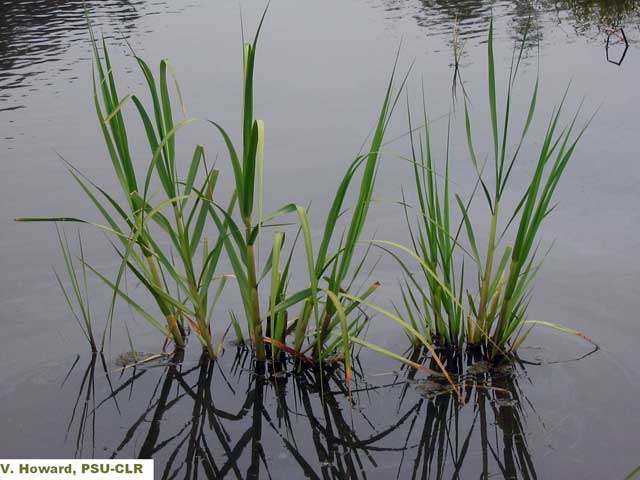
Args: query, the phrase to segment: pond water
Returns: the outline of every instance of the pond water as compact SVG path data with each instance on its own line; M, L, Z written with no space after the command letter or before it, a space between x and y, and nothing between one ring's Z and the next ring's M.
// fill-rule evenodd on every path
M92 107L90 51L82 1L0 0L0 326L0 458L95 457L154 457L157 477L266 478L460 478L621 479L640 464L638 325L640 265L636 252L640 242L640 139L637 113L640 106L640 1L468 1L369 0L306 2L284 0L272 3L264 27L258 62L256 109L267 124L266 208L291 201L312 202L312 211L327 209L339 178L371 130L399 44L401 72L413 64L407 88L411 99L418 99L424 83L436 139L442 137L452 105L452 34L455 24L463 47L459 71L476 117L486 118L486 40L489 18L495 18L496 62L504 79L516 40L530 29L515 111L526 112L527 94L538 72L540 79L539 113L526 146L534 147L545 127L545 120L571 80L568 111L585 99L583 118L599 109L559 187L559 205L543 227L544 246L553 245L536 282L529 316L563 324L588 334L601 348L590 356L591 346L574 337L538 328L521 351L522 363L490 374L477 364L466 381L464 407L432 380L409 378L399 366L362 351L362 374L355 379L350 403L339 371L320 379L312 373L265 378L250 374L250 358L230 346L219 362L201 367L191 350L182 365L170 365L163 359L121 372L116 357L129 348L123 328L116 329L106 359L90 359L50 268L62 266L53 228L14 223L15 216L96 216L57 157L61 155L109 190L116 187ZM89 14L110 43L123 90L139 90L143 83L126 43L153 65L166 56L177 69L189 114L239 126L241 52L240 11L248 32L254 29L264 4L252 2L189 0L88 1ZM407 147L401 138L388 144L367 229L379 239L407 241L400 207L400 185L409 185L411 171L391 153L403 154ZM453 128L452 176L461 192L473 189L463 130ZM162 349L158 335L121 305L117 316L127 322L139 351L156 352ZM112 273L118 265L102 235L83 230L88 255L99 270ZM400 354L408 347L403 334L382 319L374 319L369 337ZM396 294L397 264L383 257L376 272L384 287L377 300L387 305ZM213 159L220 146L211 131L198 125L184 133L184 144L204 142ZM96 318L106 315L109 296L97 281L90 284ZM404 107L400 107L389 140L403 135ZM523 186L531 160L513 172L514 187ZM478 147L484 154L491 146L478 135ZM240 306L232 295L225 300L231 309ZM452 116L454 125L460 124L459 104ZM629 48L619 40L622 27Z

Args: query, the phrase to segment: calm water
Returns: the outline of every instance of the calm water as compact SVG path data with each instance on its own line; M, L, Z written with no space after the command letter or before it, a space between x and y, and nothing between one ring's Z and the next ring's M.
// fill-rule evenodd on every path
M493 375L488 388L481 368L469 380L467 404L460 409L449 394L429 399L437 385L408 381L398 367L363 352L366 377L360 378L351 405L337 380L292 376L267 381L246 372L248 359L235 364L233 348L209 371L190 356L180 368L159 364L121 374L114 360L127 346L119 328L105 362L77 355L87 349L57 287L50 267L62 267L52 227L14 224L14 217L62 215L97 218L58 160L60 154L108 189L116 186L94 116L91 101L91 62L81 1L0 1L0 364L0 457L154 457L158 475L246 478L460 478L621 479L640 463L637 445L640 430L638 357L640 285L640 213L636 205L640 194L639 77L640 2L552 1L528 2L376 0L304 2L285 0L272 4L265 26L258 65L257 110L267 125L267 205L276 206L289 201L312 202L312 212L326 210L338 179L372 127L398 45L402 42L400 68L404 71L414 61L408 89L415 100L424 81L432 118L444 118L451 110L453 25L457 23L463 47L460 70L476 118L486 118L486 29L492 13L496 21L497 64L505 75L514 43L531 24L517 110L525 111L526 93L540 68L539 117L526 146L534 148L548 115L571 79L570 110L585 97L585 115L600 109L559 189L559 206L543 228L545 247L555 241L536 284L530 317L558 322L587 333L602 347L596 354L572 362L590 350L579 339L539 329L521 352L525 365ZM123 90L142 87L125 40L153 65L166 56L176 66L190 114L238 126L241 63L240 6L236 1L89 1L89 13L111 44ZM406 241L399 207L400 185L409 185L409 169L393 155L406 153L406 141L388 143L369 226L378 238ZM452 174L460 191L468 194L473 185L461 129L454 128ZM137 349L152 352L160 349L158 336L122 306L117 316L133 330ZM102 236L86 230L87 254L99 269L108 273L117 266ZM378 318L369 335L399 353L406 347L401 334ZM394 298L398 269L384 258L377 273L383 284L380 304ZM199 126L184 132L183 143L204 143L213 158L220 147L212 131ZM97 283L91 285L96 316L105 315L108 293ZM253 30L263 4L242 5L246 31ZM527 157L513 174L514 188L523 186L530 162ZM628 50L613 37L606 51L607 32L623 27ZM403 114L398 112L389 140L403 133ZM443 120L433 123L437 139L447 126ZM230 309L239 306L232 294L226 300ZM479 150L490 151L477 134Z

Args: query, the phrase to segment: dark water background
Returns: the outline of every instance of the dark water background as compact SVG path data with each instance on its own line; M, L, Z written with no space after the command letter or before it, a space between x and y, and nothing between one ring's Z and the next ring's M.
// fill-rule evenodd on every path
M364 373L350 406L339 380L292 377L269 383L247 374L248 364L233 365L235 350L230 348L211 372L197 367L197 357L189 356L181 368L157 365L120 374L113 360L127 348L122 328L117 330L105 363L75 356L87 349L57 287L50 267L61 267L54 231L51 227L14 224L15 216L63 215L97 218L57 159L59 153L107 188L116 187L91 104L89 45L81 1L0 1L0 364L0 457L114 457L154 456L158 474L194 475L193 464L199 475L264 478L465 478L620 479L640 463L637 441L640 430L638 371L640 246L639 79L640 2L556 1L525 2L381 0L302 2L287 0L272 4L265 26L258 63L256 108L267 126L265 202L274 207L288 201L312 202L312 212L326 210L341 174L372 126L399 42L401 70L414 63L408 86L410 98L417 99L424 81L432 118L444 118L452 109L452 30L456 21L464 48L460 69L477 122L479 151L490 151L480 132L486 132L486 31L491 14L496 20L496 62L504 78L515 40L532 24L523 73L514 108L524 113L535 74L540 71L539 115L527 143L534 151L548 115L571 79L569 111L585 97L585 116L600 108L559 189L559 206L542 229L546 247L556 240L537 281L530 317L558 322L587 333L602 349L581 361L568 361L589 352L589 346L576 338L538 329L521 353L531 363L491 378L497 388L486 388L481 370L470 380L468 404L459 409L450 395L427 399L434 386L406 381L396 366L363 351ZM190 114L212 118L231 126L239 124L241 49L239 4L231 1L110 1L89 2L90 15L111 44L123 90L140 90L141 80L122 37L152 65L167 56L177 69ZM368 228L378 238L407 241L399 208L400 186L410 184L410 170L392 154L406 152L405 141L388 143ZM452 175L460 191L468 193L473 183L462 130L454 128ZM133 330L137 350L153 352L161 349L157 335L122 306L118 316ZM101 235L85 231L86 252L95 266L108 274L117 265ZM401 332L377 318L369 336L400 353L406 346ZM398 268L384 258L377 272L384 288L376 300L385 305L394 297ZM183 143L204 142L212 157L220 149L211 131L199 126L184 132ZM106 313L107 291L92 282L94 312L98 319ZM249 3L241 6L247 32L253 30L263 4ZM623 27L630 48L615 43L605 50L608 31ZM512 176L515 191L525 183L531 160L526 157ZM402 134L405 125L400 111L389 138ZM446 120L434 122L435 139L445 131ZM226 300L229 309L239 304L232 294Z

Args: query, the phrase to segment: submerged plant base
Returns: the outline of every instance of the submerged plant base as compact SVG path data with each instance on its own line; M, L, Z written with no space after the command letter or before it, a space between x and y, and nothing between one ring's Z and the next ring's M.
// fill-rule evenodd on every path
M266 349L266 360L259 360L252 349L245 345L235 347L233 367L249 371L254 375L260 376L266 380L278 380L294 376L298 377L310 374L315 375L326 375L336 378L341 376L346 387L347 380L345 372L344 362L343 358L332 358L320 363L314 362L306 356L303 362L298 356L279 351L275 356L272 349L267 342ZM355 375L359 378L364 377L364 372L358 370ZM203 354L201 362L210 360Z
M435 350L451 381L441 370L433 355L424 347L416 347L404 353L409 364L403 364L398 378L414 386L429 398L445 395L455 396L458 408L469 402L467 391L474 388L491 389L502 382L505 376L511 375L524 364L515 353L493 357L483 345L473 345L462 350L457 348L440 346ZM304 377L329 378L345 392L349 399L353 381L356 391L360 382L367 382L367 372L363 370L358 355L352 355L353 369L351 375L347 375L343 357L337 355L320 363L314 362L306 356L304 362L297 356L281 351L274 352L269 342L266 342L266 360L259 360L251 346L229 342L229 348L215 358L211 358L204 349L197 363L203 368L221 361L221 357L232 352L234 357L231 370L235 372L245 372L253 377L259 377L265 382L284 386L292 379L297 382ZM169 359L170 365L181 365L184 360L184 351L178 350ZM160 359L162 355L150 356L148 361L152 362ZM135 366L143 366L148 360L141 360ZM425 368L412 368L410 364L418 365Z
M436 349L439 358L461 393L458 399L462 403L466 403L464 392L470 388L481 388L490 389L496 380L512 373L523 365L517 354L513 353L496 356L491 354L486 347L479 345L472 345L462 349L451 347L440 347ZM407 379L418 384L423 392L429 397L455 393L452 387L442 376L434 375L428 375L426 379L421 377L416 369L407 368L406 373ZM422 347L416 347L406 353L408 359L431 370L437 371L438 365L430 353Z

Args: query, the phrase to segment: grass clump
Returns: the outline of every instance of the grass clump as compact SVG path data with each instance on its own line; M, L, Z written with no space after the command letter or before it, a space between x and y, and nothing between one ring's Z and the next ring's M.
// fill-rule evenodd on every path
M214 357L216 353L211 335L211 312L219 295L210 300L210 288L218 280L219 289L224 288L225 278L215 274L223 245L222 236L211 246L203 234L219 171L206 166L203 147L196 146L186 175L179 175L178 171L175 138L176 132L195 120L188 118L178 123L174 122L169 85L171 76L176 79L168 62L163 60L160 64L160 78L158 82L145 62L139 56L135 58L146 80L152 103L151 110L134 94L120 98L106 43L102 41L102 55L91 30L94 59L94 104L111 163L121 189L120 197L108 192L91 181L67 161L68 171L100 213L105 223L100 224L73 217L17 219L23 221L77 222L94 225L106 233L121 262L115 279L111 280L91 266L82 257L82 262L112 289L113 295L109 317L110 330L116 298L120 297L148 322L173 341L179 350L185 347L187 330L192 329L209 356ZM147 160L132 157L123 108L129 102L133 103L145 130L149 149ZM122 279L126 272L136 277L154 300L165 321L159 323L155 314L148 311L131 298L122 286ZM151 199L150 185L155 177L161 188ZM198 176L203 170L200 187L195 186ZM176 90L183 106L179 88L176 80Z
M498 112L493 41L493 22L489 28L487 48L490 143L493 147L493 157L484 164L478 162L473 137L473 126L466 96L464 102L465 128L469 157L477 175L477 185L466 204L458 193L452 194L449 173L449 133L447 141L443 175L438 175L432 148L429 122L423 102L424 133L417 146L414 136L410 134L415 190L418 201L416 222L411 221L407 204L403 201L412 247L390 242L377 242L398 259L406 274L401 286L403 306L414 328L422 330L429 339L442 345L460 348L466 345L483 347L491 357L517 350L528 334L533 324L542 324L572 333L579 333L551 322L535 322L527 319L527 310L531 297L531 285L541 265L537 254L540 228L555 206L553 199L558 184L585 129L575 133L577 113L566 127L559 124L567 92L551 116L526 189L505 223L501 206L513 170L535 114L538 97L538 79L530 96L523 128L512 142L513 116L512 108L514 86L525 43L513 52L502 116ZM470 207L477 191L481 191L491 212L486 253L480 253ZM474 292L465 285L465 261L475 266L479 288ZM410 271L408 264L397 255L398 250L408 254L419 266L418 273ZM503 245L512 230L514 239L511 245ZM455 210L461 220L455 225L451 217ZM462 246L462 232L466 234L468 248Z
M351 376L351 350L355 342L393 358L404 359L361 338L370 317L365 313L369 298L380 286L368 276L360 285L369 249L360 255L359 244L370 209L385 133L407 77L395 89L396 64L394 64L368 148L356 156L345 172L326 217L319 245L313 243L307 208L289 202L268 215L263 212L263 188L265 123L254 115L254 77L259 36L264 14L252 42L244 45L241 141L236 145L223 126L213 121L206 121L221 135L231 167L234 191L224 206L213 196L220 172L207 166L203 146L196 146L185 174L179 171L176 133L197 119L174 120L175 101L185 111L181 93L169 62L161 61L158 80L143 59L133 55L144 77L150 105L131 93L121 98L105 41L99 46L91 31L94 59L94 104L113 170L122 190L117 196L93 183L67 161L68 170L103 218L103 224L72 217L18 219L24 221L76 222L94 225L106 233L121 263L113 280L81 258L82 267L91 270L113 291L108 328L113 326L114 305L119 297L182 350L190 332L194 332L209 359L215 357L219 348L212 339L212 312L229 277L234 279L241 298L248 339L259 363L287 352L303 364L318 365L343 361L348 382ZM133 157L125 119L125 106L132 105L144 129L149 150L146 159ZM124 275L133 275L152 297L165 322L157 321L156 314L135 301L123 286ZM291 215L298 233L287 245L285 232L271 226L289 224ZM231 325L239 340L245 340L241 316L231 311ZM292 279L293 262L303 258L306 272L304 280ZM231 263L232 274L216 274L222 255ZM259 263L258 245L270 252L265 262ZM353 206L346 204L352 195L356 199ZM70 263L71 254L65 249L65 259ZM216 240L211 246L205 232ZM294 282L303 288L292 290Z
M368 318L362 311L362 303L380 286L376 281L358 289L354 282L362 271L366 256L358 260L356 251L368 214L375 183L382 142L399 94L394 92L395 64L389 81L368 151L360 154L352 161L339 186L325 220L319 247L313 244L307 209L297 204L286 204L269 215L262 215L262 181L265 126L263 121L255 119L253 108L253 90L256 54L261 22L253 42L244 45L242 149L236 148L225 128L213 122L224 140L234 175L237 208L226 209L213 204L208 207L214 222L220 228L225 220L229 221L230 232L224 242L240 292L251 343L259 360L265 360L270 349L273 357L278 351L286 351L302 361L317 364L337 355L342 356L349 374L352 339L362 333ZM269 256L261 276L255 249L270 222L289 214L296 215L299 231L284 268L280 269L285 237L284 232L274 232ZM286 289L290 283L291 261L298 236L302 237L308 275L306 287L289 294ZM270 278L267 316L261 312L259 285L263 278ZM344 213L347 195L353 191L356 197L355 205L350 209L350 218ZM343 219L349 224L342 232L338 222ZM288 313L297 308L300 313L294 317ZM354 185L360 170L360 186Z
M538 92L537 80L531 97L524 127L513 150L509 149L512 93L523 50L514 51L502 119L498 115L493 47L493 25L489 30L488 53L490 122L493 153L491 180L477 161L467 100L464 105L467 148L477 176L476 188L466 203L450 188L449 124L443 175L439 179L424 94L422 109L425 133L417 138L408 107L409 138L417 204L417 222L412 222L409 206L403 194L404 213L409 227L410 246L386 241L372 242L396 257L406 275L401 287L401 305L390 311L370 302L380 283L362 278L369 250L358 251L374 191L385 135L407 77L395 88L397 59L393 67L368 148L353 159L341 180L325 218L319 244L314 244L307 207L288 202L268 215L263 210L265 124L254 113L254 79L257 50L263 15L252 42L244 44L241 140L236 143L219 122L206 120L221 137L230 163L233 195L222 204L214 194L221 171L208 167L203 146L195 145L184 173L179 166L176 139L178 132L198 119L187 117L176 76L167 60L160 61L158 78L141 58L133 55L145 79L150 105L131 93L121 98L105 41L99 46L91 31L94 59L94 104L113 170L120 186L119 194L108 193L67 162L68 171L103 218L103 224L72 217L34 218L18 220L87 223L104 231L121 262L113 280L87 263L81 246L82 281L78 277L65 235L58 232L73 293L62 290L93 350L97 350L86 293L86 274L88 268L112 290L109 318L101 342L101 350L113 324L115 304L119 297L182 351L190 333L194 333L208 358L215 358L222 346L213 340L214 310L229 279L234 278L241 299L243 316L231 311L231 326L240 341L247 337L262 370L265 359L279 360L286 352L301 364L320 365L343 361L348 384L352 375L352 345L362 346L431 374L435 371L362 338L372 311L398 324L409 336L413 345L429 352L440 373L460 395L433 345L460 348L466 345L481 345L491 357L517 349L527 336L526 324L540 323L575 333L556 324L526 320L531 284L540 266L536 256L539 228L553 208L553 195L582 133L574 134L576 118L564 129L559 123L564 99L551 118L527 188L503 227L501 204L513 168L535 114ZM483 192L491 213L487 253L481 256L469 208L478 190ZM124 112L130 104L144 129L148 151L144 158L133 158ZM153 300L164 320L134 300L126 289L125 275L133 275ZM470 258L478 277L478 292L470 291L464 275ZM291 243L279 227L292 224L297 231ZM514 245L500 245L510 228L516 229ZM420 267L415 274L398 252L408 254ZM304 260L304 279L294 279L295 263ZM232 273L218 273L223 255L230 262ZM259 262L260 246L269 252L265 262ZM174 110L179 105L184 118L176 122ZM463 232L469 247L462 247ZM347 208L350 195L356 202Z

